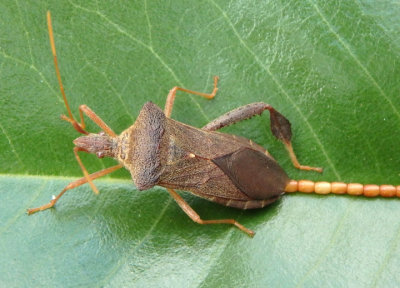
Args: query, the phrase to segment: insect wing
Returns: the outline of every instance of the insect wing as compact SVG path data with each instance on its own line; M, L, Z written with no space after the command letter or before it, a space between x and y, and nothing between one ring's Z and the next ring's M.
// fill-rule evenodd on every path
M263 153L249 148L244 148L229 154L219 157L212 160L231 180L241 191L252 199L262 200L276 197L282 194L289 180L288 176L280 166L274 160Z

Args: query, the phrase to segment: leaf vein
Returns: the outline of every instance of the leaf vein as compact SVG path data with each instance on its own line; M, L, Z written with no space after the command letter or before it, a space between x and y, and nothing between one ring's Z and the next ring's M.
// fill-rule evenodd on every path
M149 239L156 227L160 222L166 212L167 209L170 205L172 201L172 198L169 198L169 199L164 207L160 212L158 217L155 220L150 228L139 243L138 244L127 251L127 253L124 253L124 257L118 261L114 267L114 268L110 269L110 271L102 280L99 286L102 286L111 281L109 281L114 275L118 274L117 273L123 265L127 265L128 259L132 259L132 254L136 251Z
M207 0L211 3L218 9L239 41L242 46L250 53L256 62L270 77L277 86L282 93L291 104L303 120L305 124L311 133L322 153L326 159L328 164L331 168L337 179L340 180L341 178L327 152L324 146L315 131L311 124L303 113L300 107L293 100L280 82L272 72L269 67L264 64L251 48L247 45L234 26L232 22L226 13L223 9L212 0Z
M7 139L9 145L13 154L14 154L21 166L25 167L25 166L22 160L17 152L13 143L10 136L9 136L7 132L1 123L0 124L0 128L2 132L5 136Z
M208 275L210 275L210 271L215 271L212 269L216 264L217 260L220 259L226 248L230 242L230 240L229 240L233 234L234 229L236 233L236 228L232 227L229 230L229 232L223 240L223 244L219 245L215 245L213 246L219 249L216 249L212 254L211 252L211 257L209 258L207 267L203 266L202 271L203 273L199 275L198 279L202 278L198 285L193 285L197 287L207 286L205 282L207 278ZM195 282L194 280L193 283Z
M396 233L394 238L390 246L385 250L386 252L384 257L382 263L375 274L373 281L371 281L371 287L378 287L377 283L386 267L387 267L390 260L393 256L393 255L397 255L394 252L398 245L400 240L400 226L399 226Z
M342 216L338 221L336 221L337 224L331 236L329 241L318 257L314 264L312 266L297 283L296 287L302 287L307 278L308 279L312 272L316 270L327 256L329 251L334 247L334 243L338 241L339 233L341 229L344 224L344 220L345 220L352 209L351 205L347 205L347 207ZM354 203L354 200L348 200L352 203Z
M151 47L153 46L152 43L152 27L149 16L147 4L147 0L144 0L145 14L148 26L149 42Z
M376 88L381 95L387 102L400 121L400 113L391 100L386 94L382 88L375 79L363 63L358 58L352 51L350 47L342 37L333 29L332 25L314 2L310 0L308 1L313 7L316 11L318 15L323 21L331 32L348 53L355 62L365 74L366 76Z
M78 9L91 13L96 14L107 22L118 31L118 32L132 40L134 42L148 50L159 62L171 75L172 77L179 86L183 86L182 83L172 69L160 56L154 49L153 47L141 41L128 32L119 25L112 21L105 15L99 11L95 11L88 9L70 1L71 4ZM191 95L190 98L195 104L198 108L200 112L207 121L210 121L206 114L204 110Z
M88 66L89 66L104 78L108 86L110 87L114 94L118 99L121 103L126 114L130 117L132 122L134 122L135 119L128 109L128 106L123 99L121 93L117 92L119 91L117 90L109 79L108 75L103 71L89 61L84 54L78 44L78 49L81 50L84 59Z
M19 0L15 0L17 7L18 13L21 23L22 26L24 31L24 35L26 39L28 45L29 53L32 65L34 65L34 60L32 52L32 47L31 43L29 39L30 39L29 34L30 34L28 30L27 30L23 20L22 17L21 11L21 7L18 1Z
M22 209L20 209L17 214L16 214L3 225L2 226L0 230L0 236L5 232L7 231L9 227L17 221L21 216L26 214L26 209L24 208ZM45 180L42 185L38 188L36 192L28 203L28 205L29 205L35 201L41 193L46 185L48 181L49 180Z

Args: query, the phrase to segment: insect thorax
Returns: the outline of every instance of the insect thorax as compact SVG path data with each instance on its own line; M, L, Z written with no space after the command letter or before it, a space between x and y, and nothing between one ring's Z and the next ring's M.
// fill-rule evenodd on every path
M151 102L148 102L144 104L135 123L130 127L121 133L119 137L116 159L126 167L130 171L133 181L139 190L144 190L153 187L157 182L159 178L161 169L160 150L162 137L165 131L166 117L160 108Z

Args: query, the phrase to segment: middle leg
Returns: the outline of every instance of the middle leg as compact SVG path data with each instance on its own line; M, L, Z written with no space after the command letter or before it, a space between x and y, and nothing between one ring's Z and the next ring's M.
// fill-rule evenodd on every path
M190 90L180 87L177 86L171 89L167 97L166 104L164 109L164 113L168 119L169 118L170 118L172 111L173 106L176 95L177 90L192 94L204 97L205 98L210 99L214 98L218 89L217 86L218 78L219 80L218 76L214 76L214 87L213 92L209 94Z
M239 229L246 233L251 237L253 237L255 233L242 225L240 223L233 219L229 219L207 220L202 220L200 217L190 206L175 190L167 188L167 190L181 208L193 221L199 224L230 224L235 226Z

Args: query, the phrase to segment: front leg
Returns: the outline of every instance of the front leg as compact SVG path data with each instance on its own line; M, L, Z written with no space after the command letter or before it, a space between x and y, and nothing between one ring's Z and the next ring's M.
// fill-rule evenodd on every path
M66 191L73 189L88 182L88 178L91 181L103 176L104 176L117 170L123 167L120 163L117 165L113 166L94 173L89 175L81 178L70 183L55 197L49 203L36 208L32 208L27 210L28 215L30 215L39 211L42 211L50 208L54 206L56 203L63 195Z
M86 105L80 105L79 108L81 123L79 123L73 118L63 115L61 115L61 119L70 123L74 128L77 132L87 135L90 133L85 130L85 125L83 116L84 114L88 117L96 124L108 135L112 137L117 137L117 135L97 114Z
M242 120L248 119L256 115L261 115L265 110L269 110L270 114L270 119L271 131L274 136L281 141L282 141L288 151L289 155L294 166L299 169L304 170L311 170L319 172L322 172L322 168L306 166L299 163L293 149L291 142L292 133L291 130L291 125L288 119L281 114L268 104L261 102L257 102L246 105L233 110L223 115L212 121L202 128L204 131L214 131L226 126L231 125Z

